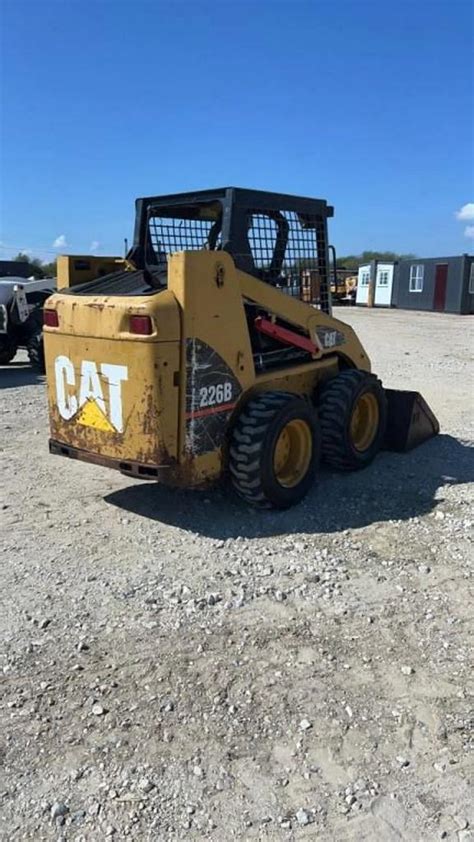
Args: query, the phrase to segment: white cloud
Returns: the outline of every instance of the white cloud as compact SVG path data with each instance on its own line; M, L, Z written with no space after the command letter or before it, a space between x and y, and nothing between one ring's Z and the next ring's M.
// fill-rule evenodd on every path
M464 231L464 234L467 238L474 239L474 225L471 225L466 227Z
M90 252L93 253L99 250L100 248L100 242L96 240L93 240L90 245Z
M458 220L463 221L467 221L474 220L474 202L470 202L466 204L455 214Z
M67 247L67 243L66 238L64 234L60 234L54 241L52 245L54 249Z

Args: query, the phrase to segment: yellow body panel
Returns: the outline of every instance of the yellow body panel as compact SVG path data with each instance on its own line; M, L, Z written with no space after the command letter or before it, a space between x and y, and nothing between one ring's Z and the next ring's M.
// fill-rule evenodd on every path
M181 379L179 449L181 465L186 466L186 483L199 483L212 476L219 476L222 464L222 445L211 452L200 453L193 438L193 425L186 423L186 400L189 388L192 388L193 366L188 364L187 354L193 353L193 340L203 341L215 352L234 374L241 395L251 387L255 379L254 365L241 294L232 258L222 252L186 252L173 255L169 258L168 279L168 289L176 296L182 315L181 371L187 374Z
M291 370L285 369L277 369L257 375L255 382L255 391L283 390L300 395L312 395L316 387L322 382L332 376L336 375L338 371L338 360L333 357L323 358L308 364L304 364L292 367Z
M52 439L85 451L122 461L127 460L156 465L168 464L177 459L177 447L180 352L180 317L177 303L171 293L164 291L149 297L118 297L76 296L58 293L47 304L58 312L59 329L45 327L45 350ZM105 406L105 417L110 420L111 406L110 382L101 369L105 366L126 367L126 376L119 381L123 429L102 427L82 423L80 413L88 384L98 393ZM150 336L139 336L129 333L129 315L147 313L152 318L153 332ZM63 418L58 405L58 389L65 391L65 415L72 413L70 418ZM73 364L73 375L66 362L58 361L63 356ZM96 381L93 366L83 366L89 362L95 365ZM87 376L90 383L82 383Z
M178 401L178 386L174 383L175 372L179 370L180 351L178 342L145 342L106 340L93 338L68 337L59 334L47 337L46 371L49 384L49 404L51 435L53 440L89 452L122 461L129 460L151 465L169 464L177 458ZM80 405L81 387L84 376L83 361L94 363L105 408L103 414L106 420L102 426L92 418L89 424L84 423L84 404ZM121 381L122 424L117 430L110 418L110 382L102 372L103 363L127 368L127 378ZM54 387L57 377L64 378L67 414L77 405L77 411L69 418L64 418L59 410L57 392ZM56 362L61 356L72 362L74 374L67 379L68 370ZM166 408L163 407L163 394L166 394ZM95 399L91 405L98 405Z
M126 340L139 343L152 343L158 341L179 341L181 337L181 328L180 313L175 296L167 290L162 290L154 295L140 296L101 296L97 295L79 296L57 293L48 300L48 308L57 310L60 326L60 333L67 337L71 336L90 337L119 342ZM149 315L152 321L153 333L149 336L139 336L130 332L129 321L131 315ZM46 326L45 331L49 338L50 334L57 335L57 329L49 330Z
M168 260L168 289L145 295L89 296L57 293L48 300L48 308L58 311L59 327L45 327L45 347L53 450L90 461L102 462L140 476L147 472L168 483L184 486L196 485L220 477L226 457L226 436L229 425L249 396L259 390L281 389L312 397L320 381L337 373L341 360L358 369L371 370L368 358L351 327L235 268L232 258L224 251L193 251L174 254ZM312 361L256 374L244 304L247 299L311 338L316 347ZM152 334L144 336L130 333L129 315L147 315L151 320Z
M108 256L100 257L88 255L58 255L57 260L57 285L58 289L62 289L93 280L107 274L117 271L123 271L127 266L127 262L124 258L113 256Z

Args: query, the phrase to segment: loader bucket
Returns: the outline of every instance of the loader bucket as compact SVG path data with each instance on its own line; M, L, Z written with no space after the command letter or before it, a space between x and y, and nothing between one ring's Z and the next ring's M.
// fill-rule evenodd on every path
M388 417L385 441L385 449L401 452L409 451L430 438L436 436L439 432L439 424L434 414L419 392L385 389L388 402Z

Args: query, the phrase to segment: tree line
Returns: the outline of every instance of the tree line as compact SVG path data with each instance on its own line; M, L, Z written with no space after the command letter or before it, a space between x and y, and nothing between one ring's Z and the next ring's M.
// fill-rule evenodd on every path
M56 277L56 260L49 262L45 262L27 253L19 252L12 260L16 262L20 262L28 264L31 269L31 275L37 279L52 277Z
M417 256L411 253L405 254L401 254L389 251L382 252L376 251L363 251L360 255L337 256L337 264L338 268L344 268L352 270L357 270L362 265L369 263L373 260L378 260L384 262L394 262L406 259L412 259Z
M375 259L380 261L389 262L393 262L405 259L411 259L417 256L413 254L401 254L389 251L382 252L378 251L364 251L358 255L353 255L341 256L337 258L337 264L338 268L345 268L351 270L356 270L362 265L366 264ZM26 253L20 252L12 260L27 263L31 268L31 275L38 279L56 276L56 260L49 262L45 262ZM305 266L309 265L310 261L306 260Z

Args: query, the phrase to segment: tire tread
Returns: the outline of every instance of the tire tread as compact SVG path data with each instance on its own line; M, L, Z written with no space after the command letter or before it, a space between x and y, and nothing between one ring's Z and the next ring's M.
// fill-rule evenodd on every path
M357 460L348 444L347 435L347 426L355 400L364 384L370 385L377 393L381 410L380 424L384 432L386 411L386 399L381 382L375 375L361 370L349 369L342 372L328 382L323 388L319 397L318 408L322 439L322 450L325 461L338 470L346 471L364 467L369 461ZM380 430L376 437L380 439Z
M263 392L249 400L237 421L232 432L229 453L229 465L230 479L237 494L247 502L260 508L271 508L273 504L267 497L262 484L260 455L264 447L266 434L270 425L275 417L282 408L299 397L292 392Z

